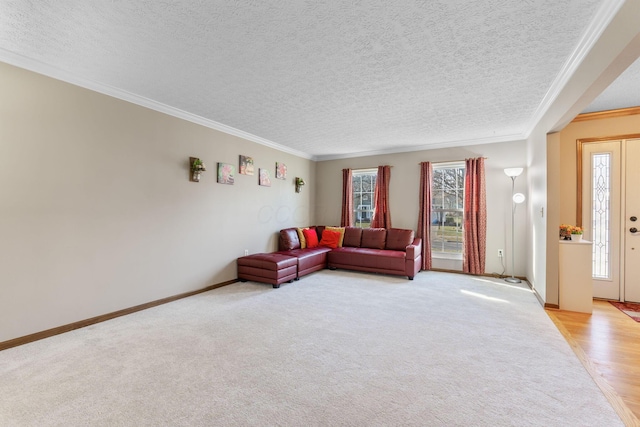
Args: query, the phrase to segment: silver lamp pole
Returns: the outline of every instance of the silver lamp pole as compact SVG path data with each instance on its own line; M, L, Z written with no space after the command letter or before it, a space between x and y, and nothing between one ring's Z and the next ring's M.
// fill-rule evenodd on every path
M522 172L524 168L506 168L504 171L506 175L510 177L512 181L512 193L511 231L511 254L510 252L511 260L511 277L505 278L505 281L511 283L521 283L520 279L515 277L515 212L517 204L524 202L525 196L520 193L515 193L515 180Z

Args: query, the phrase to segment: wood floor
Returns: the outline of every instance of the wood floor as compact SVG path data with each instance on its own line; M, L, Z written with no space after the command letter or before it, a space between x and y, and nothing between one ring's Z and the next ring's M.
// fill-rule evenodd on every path
M607 302L594 300L593 315L550 309L546 309L547 313L567 340L598 385L612 404L627 426L640 426L640 323L636 322Z

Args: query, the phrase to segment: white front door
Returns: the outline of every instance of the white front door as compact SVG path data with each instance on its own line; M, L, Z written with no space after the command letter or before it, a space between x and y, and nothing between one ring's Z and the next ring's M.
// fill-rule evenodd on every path
M640 302L640 190L640 139L624 139L601 142L584 143L582 147L582 225L584 229L584 238L593 242L592 274L594 298Z
M621 213L621 161L622 141L593 142L582 144L582 190L582 225L584 229L584 238L593 242L593 257L592 261L593 293L595 298L620 300L620 265L621 227L620 223Z
M623 300L627 301L640 302L640 196L639 192L640 186L640 139L626 140L625 147L625 174L626 178L625 193L625 207L623 233L625 244L624 269L625 273L624 288L625 291Z

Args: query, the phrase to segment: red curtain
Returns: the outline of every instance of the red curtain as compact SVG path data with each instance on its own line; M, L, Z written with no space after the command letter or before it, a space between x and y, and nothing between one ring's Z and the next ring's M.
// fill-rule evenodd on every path
M487 221L486 212L486 192L484 162L484 158L478 158L476 159L466 159L465 186L464 219L463 271L474 274L483 274L485 269L486 245L486 225Z
M374 194L375 198L375 212L371 224L371 228L391 228L391 218L388 204L389 198L390 166L378 166L376 185Z
M420 165L420 188L419 201L420 199L418 226L417 231L417 237L422 238L422 270L430 270L432 266L431 245L430 238L431 212L431 201L432 195L431 190L432 186L433 174L432 166L430 162L422 162Z
M341 226L344 227L349 226L353 226L353 219L354 214L353 203L353 194L352 171L351 169L342 169L343 177L342 200L342 205Z

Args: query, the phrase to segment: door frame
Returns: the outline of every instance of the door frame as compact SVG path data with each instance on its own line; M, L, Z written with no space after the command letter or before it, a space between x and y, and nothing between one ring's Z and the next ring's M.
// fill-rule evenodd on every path
M639 139L640 134L626 134L620 135L593 138L576 139L576 170L577 174L576 211L576 225L582 226L583 178L583 168L582 161L584 144L602 142L607 142L620 140ZM625 193L626 189L625 175L626 159L626 155L625 144L621 144L621 157L620 165L621 169L620 190L621 204L620 215L621 227L618 244L619 248L619 265L611 267L618 269L619 279L619 301L625 301L625 238L624 234L625 226L625 215L624 208L626 197Z

